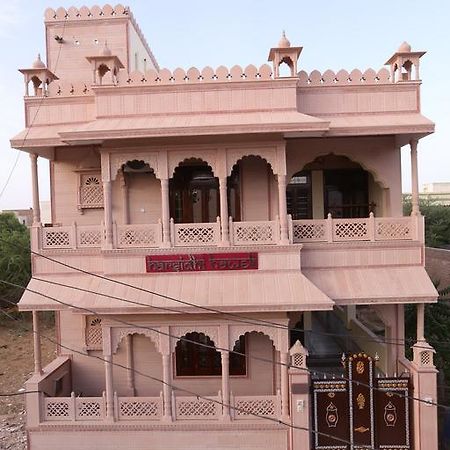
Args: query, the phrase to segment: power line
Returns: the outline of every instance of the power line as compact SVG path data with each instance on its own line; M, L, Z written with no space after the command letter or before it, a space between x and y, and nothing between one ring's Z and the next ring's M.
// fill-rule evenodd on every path
M276 423L288 427L288 428L311 432L314 434L324 436L343 443L351 445L349 441L339 438L335 436L305 427L300 426L287 423L280 419L264 416L237 406L225 403L219 400L205 396L185 388L181 388L173 384L160 379L132 368L130 368L119 363L107 360L97 355L93 355L87 354L75 349L66 346L59 343L54 339L23 326L22 328L27 331L31 331L39 336L41 336L60 347L89 358L90 357L127 370L160 383L169 387L175 391L183 392L204 400L212 402L222 406L224 406L238 412L242 412L249 415ZM0 312L18 322L20 319L15 318L4 311L0 309ZM28 393L32 393L41 392L41 391L20 392L16 395L24 395ZM371 448L375 450L381 450L375 447Z
M313 375L320 374L325 376L328 375L334 377L334 374L317 370L312 371L306 368L300 368L287 363L283 363L279 361L268 360L264 358L246 355L246 354L232 350L194 341L193 340L167 333L152 327L131 323L116 318L112 318L113 321L136 328L147 329L156 333L168 336L175 339L185 341L199 346L226 352L234 354L251 359L260 360L275 365L284 366L290 368L292 367ZM82 307L65 302L48 295L23 286L0 279L0 283L2 283L20 288L24 290L29 291L69 307L85 311L97 317L101 317L97 312L88 308ZM394 394L399 397L406 398L423 403L439 407L446 409L450 409L450 407L434 402L403 394ZM364 386L374 390L381 390L378 388L343 376L340 378L354 384ZM96 294L95 290L90 293ZM15 303L8 301L11 305Z
M58 260L30 249L30 253L84 274L117 284L154 295L162 298L206 311L210 313L218 314L232 317L237 321L244 323L259 324L265 326L286 329L293 331L305 332L320 335L336 337L348 337L344 334L320 332L312 330L307 330L300 328L293 328L267 320L251 318L230 312L225 312L214 308L208 307L179 299L147 289L140 287L118 280L112 279L100 274L94 273ZM404 346L411 343L409 340L392 338L390 339L383 338L382 343ZM158 309L164 309L164 307L150 305L119 298L122 301L132 303L151 308ZM359 339L371 342L380 343L380 340L375 339L364 336L352 336L353 339ZM59 283L50 280L38 279L44 282L57 284ZM433 343L442 343L446 345L450 345L448 341L442 342L434 340ZM9 244L23 248L19 244L3 241ZM67 285L68 288L79 289L76 287ZM109 296L109 295L98 293L100 295ZM114 296L109 297L114 298Z

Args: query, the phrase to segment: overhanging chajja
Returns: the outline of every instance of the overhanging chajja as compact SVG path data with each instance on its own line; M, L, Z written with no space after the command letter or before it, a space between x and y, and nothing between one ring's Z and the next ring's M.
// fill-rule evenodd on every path
M49 276L32 278L19 303L20 310L57 310L73 308L82 313L90 313L82 308L101 313L133 313L137 312L164 313L169 311L157 308L169 308L177 312L191 311L200 312L206 311L166 298L168 297L201 306L229 312L242 312L331 310L335 303L300 272L295 270L276 273L269 271L257 271L148 274L143 275L117 277L113 279L139 288L129 287L90 275L60 274ZM122 298L142 305L124 302ZM70 286L83 289L84 291L71 288ZM51 298L67 303L61 304Z
M385 266L383 267L354 267L322 269L306 269L302 272L320 289L338 304L360 304L383 303L423 303L436 302L438 294L423 266L403 266L393 267Z

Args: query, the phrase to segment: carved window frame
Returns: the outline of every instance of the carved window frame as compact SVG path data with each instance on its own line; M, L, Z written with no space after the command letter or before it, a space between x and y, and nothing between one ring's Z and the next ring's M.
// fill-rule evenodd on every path
M95 170L83 171L78 171L78 177L77 200L78 208L81 212L88 209L104 209L103 185L100 168ZM86 201L86 194L92 197L92 201Z

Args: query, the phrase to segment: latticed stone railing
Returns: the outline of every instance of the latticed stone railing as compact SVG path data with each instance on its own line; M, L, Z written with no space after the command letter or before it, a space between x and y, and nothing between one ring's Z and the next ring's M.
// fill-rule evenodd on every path
M115 395L115 407L118 420L159 420L162 415L163 403L162 392L159 397L119 397Z
M172 242L175 247L192 247L214 246L219 244L221 236L220 219L217 218L216 222L206 223L175 224L172 218L171 221L171 230Z
M160 222L156 224L150 224L116 225L115 230L116 244L117 248L144 248L159 247L162 242L162 226Z
M423 240L423 216L385 218L374 217L372 212L367 218L333 219L330 214L327 219L309 220L293 220L288 217L290 243L373 241ZM41 249L101 248L105 231L103 225L80 225L74 224L69 226L43 227L38 230L37 235L33 235L33 240L37 237ZM220 246L225 240L219 217L214 223L192 223L176 224L170 220L170 239L172 247L209 247ZM275 220L265 221L234 222L229 218L229 240L231 246L275 245L280 243L280 222L277 216ZM114 247L119 249L134 248L158 248L163 246L163 225L159 222L152 224L114 224Z
M280 240L280 224L278 219L271 221L234 222L230 219L229 223L230 241L232 245L240 246L255 245L263 245L278 244Z
M289 220L289 227L290 241L294 243L321 242L369 241L377 241L410 240L419 239L419 234L418 230L420 217L377 218L371 213L368 218L345 219L333 219L330 214L327 219L315 220Z
M64 248L68 249L73 248L96 247L101 247L102 243L103 227L99 225L78 225L75 223L70 226L43 227L41 228L40 239L42 249L59 249Z
M208 397L204 398L196 397L178 397L173 394L172 399L172 406L176 420L218 420L222 414L221 397L220 392L219 395L215 397Z
M44 398L44 412L43 417L44 421L91 421L102 420L106 417L105 410L105 400L104 395L101 397L76 397L74 393L69 397L48 397Z
M232 396L232 414L235 420L248 419L258 419L258 416L263 417L272 417L276 418L280 416L281 406L281 396L279 392L277 395L245 396Z

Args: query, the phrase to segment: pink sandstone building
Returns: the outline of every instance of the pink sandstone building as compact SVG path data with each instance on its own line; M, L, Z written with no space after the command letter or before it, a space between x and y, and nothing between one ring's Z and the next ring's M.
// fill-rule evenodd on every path
M301 69L301 47L292 46L285 35L268 54L269 65L161 70L129 8L106 5L45 11L46 55L25 69L25 130L11 140L11 146L30 154L33 189L32 262L33 277L19 304L22 311L33 311L35 371L26 386L28 448L34 450L129 449L359 449L437 449L436 372L432 348L424 338L424 304L437 300L437 294L424 269L423 219L418 208L417 148L419 140L434 131L434 124L421 114L419 62L422 55L404 42L381 70L306 72ZM41 367L39 323L40 311L56 312L58 355L47 367ZM51 223L40 223L37 158L50 162ZM402 216L400 148L410 146L412 174L412 216ZM404 304L417 303L417 338L411 361L404 356ZM364 319L375 316L379 331ZM280 75L279 65L288 66L288 76ZM345 371L335 363L341 354Z

